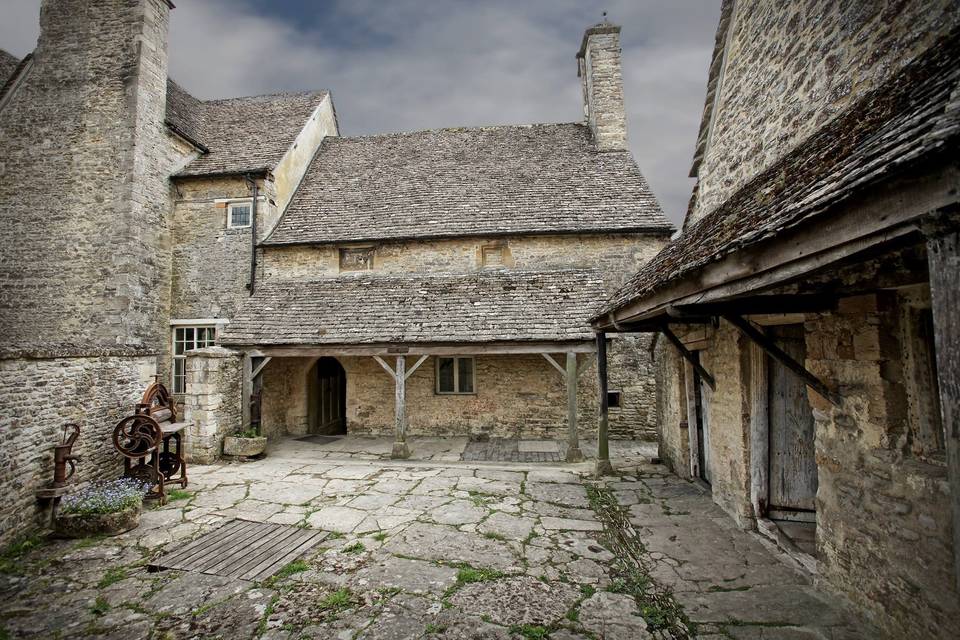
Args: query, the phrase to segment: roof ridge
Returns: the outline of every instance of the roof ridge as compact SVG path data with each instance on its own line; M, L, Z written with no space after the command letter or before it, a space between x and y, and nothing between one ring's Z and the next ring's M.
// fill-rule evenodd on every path
M579 122L548 122L544 123L511 124L495 125L461 126L454 126L391 132L376 133L353 136L337 136L336 139L345 141L395 137L396 138L423 134L464 131L488 131L512 129L556 128L573 126L587 128L586 124Z
M196 98L201 104L206 105L216 103L264 98L272 98L290 96L325 96L330 95L330 91L326 89L314 89L316 90L294 91L283 91L268 93L243 96L236 96L225 98L202 99Z

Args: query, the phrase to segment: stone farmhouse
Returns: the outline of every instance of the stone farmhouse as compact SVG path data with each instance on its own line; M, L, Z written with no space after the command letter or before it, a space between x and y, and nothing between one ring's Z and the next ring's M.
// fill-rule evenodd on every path
M186 411L188 453L199 462L218 457L223 436L251 424L269 436L348 433L396 434L395 456L409 455L405 434L567 438L566 459L579 459L578 432L597 436L599 406L609 404L609 433L616 437L654 437L657 400L648 337L626 336L610 340L609 392L599 399L591 316L602 302L665 245L672 230L627 148L618 27L604 23L587 30L576 56L585 116L579 123L463 128L349 138L340 136L331 94L322 91L215 100L198 100L167 77L167 38L170 3L165 0L43 0L37 49L23 59L0 55L0 199L7 238L0 261L0 399L0 544L37 522L34 491L51 477L51 449L64 422L81 423L82 480L115 473L120 461L110 445L112 428L156 377L171 387Z
M740 527L758 529L816 572L819 583L848 597L894 638L955 638L960 624L960 422L958 411L960 254L957 153L960 136L960 15L955 2L754 3L726 0L723 6L692 175L698 179L681 235L634 275L593 322L598 331L656 334L661 456L679 476L698 479Z

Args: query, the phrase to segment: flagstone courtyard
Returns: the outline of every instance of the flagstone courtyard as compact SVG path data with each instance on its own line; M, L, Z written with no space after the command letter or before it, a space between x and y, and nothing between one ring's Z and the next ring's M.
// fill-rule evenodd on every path
M678 479L659 464L619 461L619 476L596 481L589 476L590 465L495 464L421 460L400 463L379 460L372 442L341 442L341 457L314 444L290 440L278 443L262 461L191 467L189 490L174 493L168 505L145 511L139 528L117 537L76 541L34 539L8 551L0 565L0 638L346 638L552 638L556 640L667 638L872 638L872 632L844 610L840 599L817 590L808 578L752 534L737 530L701 487ZM262 582L190 571L150 571L149 563L235 520L262 522L327 532L321 543ZM434 446L421 441L421 452Z

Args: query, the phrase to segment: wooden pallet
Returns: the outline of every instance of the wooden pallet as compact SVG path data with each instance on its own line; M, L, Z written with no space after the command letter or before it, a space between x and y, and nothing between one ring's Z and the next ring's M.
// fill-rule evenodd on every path
M147 567L151 571L174 569L258 581L268 578L287 564L302 556L325 538L328 532L270 523L261 523L235 519L193 541L184 547L166 553Z

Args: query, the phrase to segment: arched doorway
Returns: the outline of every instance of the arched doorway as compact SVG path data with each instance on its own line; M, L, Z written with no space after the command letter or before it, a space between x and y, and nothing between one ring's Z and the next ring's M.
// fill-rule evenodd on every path
M345 371L336 358L322 357L315 362L308 375L308 417L310 434L332 435L346 433L346 378Z

